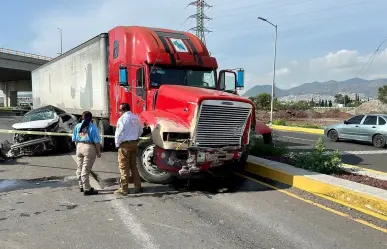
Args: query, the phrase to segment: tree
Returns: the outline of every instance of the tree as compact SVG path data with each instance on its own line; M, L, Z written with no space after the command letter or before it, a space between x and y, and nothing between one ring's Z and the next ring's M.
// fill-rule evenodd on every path
M344 98L344 102L343 100L344 104L343 102L344 106L345 106L349 105L352 101L348 95L345 95Z
M335 100L334 101L339 104L343 104L344 100L344 98L342 94L337 94L334 96Z
M328 106L331 107L333 106L332 102L333 101L329 100Z
M328 107L328 101L326 99L324 105L326 107Z
M255 97L255 101L254 104L255 104L257 109L265 110L269 110L271 106L271 94L266 93L262 93Z
M381 87L378 90L378 100L385 104L387 104L387 85L385 85Z

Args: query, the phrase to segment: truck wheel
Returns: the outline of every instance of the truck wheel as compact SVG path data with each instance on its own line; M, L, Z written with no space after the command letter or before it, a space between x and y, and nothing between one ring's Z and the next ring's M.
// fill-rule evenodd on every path
M72 142L72 136L58 136L56 140L56 151L61 152L71 152L75 150L75 146L76 147L74 142ZM69 133L62 129L61 129L56 132L63 133Z
M98 121L98 126L97 124L101 137L101 143L100 143L102 152L103 151L107 151L109 148L109 144L111 140L110 138L105 138L101 136L107 135L110 135L110 126L108 120L105 120L103 119Z
M167 184L172 181L174 177L169 173L165 171L158 169L154 162L154 151L155 145L152 140L151 135L147 135L145 140L143 140L138 143L137 154L137 167L139 171L140 176L146 181L152 183L163 184Z
M242 154L241 158L236 164L235 171L237 172L241 172L245 170L243 169L245 169L248 157L248 151L246 148Z
M66 152L73 152L71 151L75 150L75 144L76 143L72 142L72 138L68 136L64 136L59 139L59 146L61 151Z

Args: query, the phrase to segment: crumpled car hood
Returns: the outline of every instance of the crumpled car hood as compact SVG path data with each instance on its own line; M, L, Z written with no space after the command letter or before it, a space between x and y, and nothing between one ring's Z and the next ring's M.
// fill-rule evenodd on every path
M46 128L51 125L58 121L58 117L55 117L57 118L46 120L41 120L26 122L16 123L12 125L12 128L15 129L42 129Z

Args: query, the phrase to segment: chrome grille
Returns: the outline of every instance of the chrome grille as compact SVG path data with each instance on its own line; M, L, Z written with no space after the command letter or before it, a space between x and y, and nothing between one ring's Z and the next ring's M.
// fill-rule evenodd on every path
M251 111L251 105L247 103L226 101L228 103L232 102L232 105L223 105L222 101L214 100L203 101L198 118L194 140L194 145L200 147L215 147L213 148L228 146L240 146L243 133L248 117Z

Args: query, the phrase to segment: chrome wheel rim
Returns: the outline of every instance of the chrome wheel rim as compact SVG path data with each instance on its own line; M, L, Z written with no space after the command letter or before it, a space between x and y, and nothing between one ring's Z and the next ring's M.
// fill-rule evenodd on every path
M159 169L157 167L154 163L154 153L155 145L153 144L148 146L144 149L144 150L142 154L142 163L143 167L149 174L160 177L161 176L166 175L166 172L162 171Z

